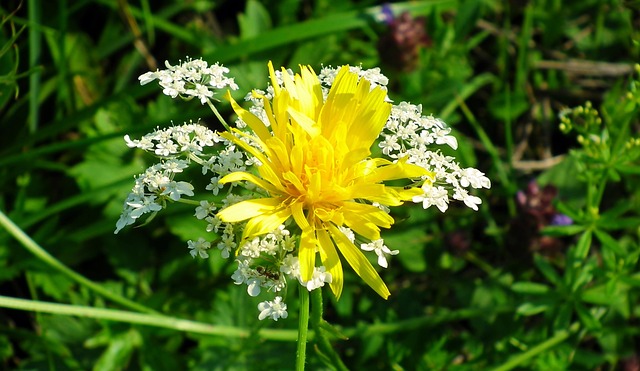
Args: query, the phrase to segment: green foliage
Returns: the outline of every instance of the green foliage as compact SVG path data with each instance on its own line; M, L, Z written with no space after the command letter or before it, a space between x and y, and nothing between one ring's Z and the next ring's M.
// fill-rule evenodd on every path
M381 1L273 1L121 2L99 0L79 2L3 2L0 6L0 225L0 358L4 369L294 369L296 347L297 293L287 292L290 317L276 322L257 321L255 300L231 280L232 261L211 257L207 262L190 258L185 241L199 237L203 227L194 224L192 207L173 207L141 228L131 228L114 237L115 223L134 178L151 160L124 145L123 135L139 136L155 128L197 119L217 130L218 121L196 101L175 104L151 86L139 86L136 76L187 56L225 63L241 88L233 97L241 101L248 87L266 87L266 60L282 65L309 64L318 71L321 65L360 64L367 68L379 66L392 82L389 95L397 102L409 100L451 124L460 142L460 163L486 171L493 184L477 214L452 204L445 215L434 209L400 209L393 229L383 234L388 246L401 251L381 273L392 294L386 302L361 285L357 276L346 271L344 292L339 302L325 292L324 313L314 320L314 304L323 300L312 296L312 344L307 351L308 369L363 369L506 370L510 369L557 370L625 369L638 355L640 332L636 324L640 297L640 165L640 71L631 67L640 60L639 7L632 2L616 0L510 2L434 0L393 4L393 13L423 17L428 42L421 43L404 66L387 62L406 56L390 54L383 42L390 28L381 21ZM232 117L227 104L221 104L223 117Z

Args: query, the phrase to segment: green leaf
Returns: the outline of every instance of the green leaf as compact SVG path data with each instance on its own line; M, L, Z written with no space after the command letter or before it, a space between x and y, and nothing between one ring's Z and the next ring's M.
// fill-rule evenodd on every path
M623 282L634 287L636 287L640 288L640 273L639 273L629 276L620 276L619 279Z
M516 314L517 313L524 316L530 316L538 314L546 311L550 308L548 304L546 304L529 302L521 304L516 310Z
M599 286L592 287L588 289L581 293L580 297L583 301L591 304L600 305L606 305L610 304L612 297L607 291L604 285L597 285ZM619 293L622 294L622 292Z
M238 22L240 29L240 37L244 40L256 37L272 28L272 24L270 16L267 10L257 0L249 0L246 5L245 12L238 15Z
M575 308L576 313L577 313L580 320L588 330L596 330L601 329L602 325L598 319L585 307L581 303L576 303Z
M571 236L579 233L585 230L586 227L582 225L567 225L565 226L546 226L541 230L541 234L554 237L558 237Z
M477 20L482 17L481 7L482 9L482 2L471 0L465 0L467 1L462 1L458 9L455 19L455 34L457 39L460 40L466 39L469 32L476 27L474 27Z
M592 239L592 230L586 230L580 237L577 243L576 248L575 256L579 259L585 259L589 253L591 245Z
M599 241L603 244L603 247L607 248L614 252L617 256L622 256L626 255L626 251L612 236L605 232L597 229L594 232Z
M629 174L636 175L640 174L640 166L639 166L635 164L615 164L615 169L624 174Z
M549 282L556 286L562 285L562 280L556 271L547 260L547 259L543 257L538 254L534 255L534 263L536 266Z
M133 352L142 344L142 339L138 331L134 329L130 329L129 331L123 333L119 333L112 337L107 348L101 355L96 363L93 367L93 371L126 369Z
M544 295L549 293L550 289L547 285L542 284L533 282L516 282L511 286L512 290L518 293L536 295Z
M570 303L566 302L561 304L553 320L553 329L557 331L565 329L569 327L571 320L573 316L573 307Z
M571 286L572 292L577 292L581 288L586 286L592 281L593 277L593 273L594 265L592 264L585 264L577 270L577 274Z
M620 218L603 219L605 220L599 219L597 221L597 226L604 229L611 230L617 230L633 228L637 227L640 223L640 217L618 217Z

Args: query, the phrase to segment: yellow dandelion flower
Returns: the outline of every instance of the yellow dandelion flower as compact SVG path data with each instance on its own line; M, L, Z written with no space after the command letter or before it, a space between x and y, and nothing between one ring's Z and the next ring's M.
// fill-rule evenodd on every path
M221 183L245 181L255 184L268 192L269 197L246 200L223 209L217 216L224 222L236 222L247 221L242 240L271 232L291 217L302 232L297 250L302 281L309 281L312 277L318 253L323 265L332 276L331 289L339 299L343 285L343 271L338 251L358 275L381 296L386 299L390 293L384 282L362 252L338 227L345 226L361 236L372 241L380 238L380 228L390 228L394 221L390 214L371 204L375 202L388 206L397 206L423 192L415 186L407 189L385 185L385 181L433 175L428 170L401 160L394 163L383 158L371 158L371 148L387 121L392 105L385 102L386 92L378 87L372 89L368 81L349 71L349 66L342 66L324 100L319 78L309 66L301 66L301 73L292 76L282 69L282 86L278 82L273 66L269 62L269 69L274 95L272 99L254 94L263 100L268 123L241 107L227 94L234 110L254 133L248 134L236 129L221 135L242 148L260 161L256 174L245 172L234 172L222 178Z

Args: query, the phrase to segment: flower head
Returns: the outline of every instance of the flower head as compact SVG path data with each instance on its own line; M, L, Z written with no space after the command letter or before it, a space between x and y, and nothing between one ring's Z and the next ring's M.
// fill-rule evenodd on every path
M294 280L311 292L328 284L338 299L342 292L344 277L342 265L345 260L358 275L382 297L387 298L390 292L364 253L377 257L377 265L387 269L389 257L399 252L386 246L380 234L381 228L390 228L394 223L390 208L409 201L446 211L452 198L477 211L481 200L472 189L491 188L490 180L478 169L461 167L452 156L444 155L436 146L447 146L456 151L458 143L450 128L438 118L422 115L422 106L404 102L393 105L387 94L388 79L378 68L366 69L357 66L323 67L318 76L309 66L301 66L299 74L284 68L277 72L269 62L270 85L264 90L254 90L244 98L252 104L246 111L227 93L227 97L238 116L235 129L230 127L212 104L217 88L237 89L237 85L225 75L229 70L220 65L187 58L186 62L140 76L141 85L158 79L166 95L188 99L196 98L210 107L227 131L221 134L194 122L156 130L138 139L125 138L127 145L155 155L160 161L135 178L135 184L125 201L115 233L149 215L147 222L168 205L174 203L197 205L194 216L206 223L205 232L216 236L188 241L189 254L207 259L213 246L224 259L234 256L239 268L231 276L237 285L245 285L248 295L286 292L287 280ZM260 318L287 318L286 308L281 295L259 304ZM195 165L206 181L176 180L195 174L185 169ZM381 155L373 158L372 148L375 144ZM205 183L204 192L193 187Z
M407 163L407 158L399 158L395 161L371 157L371 148L383 129L391 111L391 104L385 101L386 91L378 87L371 88L369 81L350 71L348 66L341 67L325 99L319 78L310 67L302 66L300 74L292 76L283 68L280 83L271 64L269 65L273 94L271 99L257 92L253 94L263 100L267 121L240 107L228 94L234 110L253 133L246 133L236 129L221 135L255 157L260 162L256 174L240 171L226 175L218 182L223 183L246 181L267 191L268 196L243 201L223 209L216 215L224 222L248 221L242 235L244 240L271 232L288 220L293 220L301 231L297 252L300 264L300 279L308 283L313 277L317 253L331 278L330 287L338 298L342 292L343 272L338 250L361 278L385 299L389 294L387 287L361 251L339 228L345 226L370 241L380 240L380 228L389 228L394 222L393 218L379 206L398 206L424 193L418 186L398 187L386 185L386 181L401 179L417 179L433 175L426 168Z

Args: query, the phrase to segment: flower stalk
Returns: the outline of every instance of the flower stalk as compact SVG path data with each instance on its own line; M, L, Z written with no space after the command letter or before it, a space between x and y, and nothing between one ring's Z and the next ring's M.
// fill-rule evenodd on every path
M296 359L296 371L302 371L305 369L307 340L308 335L309 323L310 308L309 291L301 285L299 287L299 314L298 333Z

